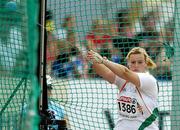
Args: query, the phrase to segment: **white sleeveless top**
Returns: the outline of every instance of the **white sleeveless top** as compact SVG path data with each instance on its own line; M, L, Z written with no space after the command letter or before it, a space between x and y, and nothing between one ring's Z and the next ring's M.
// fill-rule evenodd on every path
M118 106L119 114L118 120L116 125L115 130L141 130L141 128L145 128L145 130L158 130L158 126L157 119L153 120L152 119L152 115L153 111L157 109L158 105L158 99L157 101L158 95L158 91L156 79L151 75L148 73L137 73L139 77L140 81L140 86L139 90L140 94L139 94L135 85L129 82L128 83L123 79L117 76L116 75L115 83L118 87L119 89L119 93L117 97L117 102ZM151 122L148 126L144 126L146 120L150 120L149 119L152 121L149 122Z

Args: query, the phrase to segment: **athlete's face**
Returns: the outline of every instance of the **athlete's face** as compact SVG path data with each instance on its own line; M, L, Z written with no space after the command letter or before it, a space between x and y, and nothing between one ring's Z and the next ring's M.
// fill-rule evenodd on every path
M142 54L131 54L128 60L128 63L129 69L135 72L145 72L147 68L147 66L144 55Z

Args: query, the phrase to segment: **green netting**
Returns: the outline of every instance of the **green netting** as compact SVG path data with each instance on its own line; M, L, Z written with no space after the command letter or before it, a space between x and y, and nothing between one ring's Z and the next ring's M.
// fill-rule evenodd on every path
M48 32L47 55L47 72L52 78L52 94L49 98L49 101L53 101L63 107L65 112L65 116L68 120L69 127L74 130L84 129L88 130L97 129L102 130L111 128L106 117L107 116L105 111L110 111L114 123L116 122L118 117L118 111L116 101L118 90L116 86L107 82L95 73L90 64L84 60L86 53L89 49L93 49L114 62L126 65L125 57L130 49L135 46L139 46L143 47L157 64L157 69L151 72L159 82L159 111L160 109L159 125L160 129L169 130L179 129L179 85L178 81L179 77L179 63L179 59L178 59L180 51L178 38L179 22L178 1L170 0L147 0L142 1L120 0L90 0L86 1L58 0L53 1L47 0L47 6L48 16L46 28ZM177 37L173 36L177 33Z
M25 128L29 130L33 130L38 128L37 104L38 94L38 89L36 73L37 61L37 54L36 56L37 50L38 41L37 28L37 15L38 17L37 9L38 11L37 4L34 0L29 1L21 0L17 0L12 1L6 0L1 0L0 3L0 64L0 123L0 130L20 130Z
M118 110L116 102L118 91L117 86L110 84L95 73L91 66L85 59L86 54L89 49L93 49L114 62L126 65L125 58L129 49L135 46L142 46L159 66L152 73L158 81L159 85L159 109L160 111L159 124L160 129L171 130L179 129L180 125L179 119L180 115L179 90L179 56L180 52L179 43L179 1L171 0L140 0L79 0L47 0L46 26L47 34L47 75L51 76L51 80L49 80L51 95L49 95L49 109L55 112L56 119L67 119L69 128L73 130L79 130L83 129L88 130L109 130L117 120L118 116ZM36 64L37 29L37 1L33 0L25 1L17 0L17 9L13 4L7 5L9 1L5 0L1 0L0 4L0 24L2 25L0 29L0 71L1 79L0 86L1 95L0 102L1 110L0 117L1 121L0 126L3 130L26 128L27 129L38 129L37 124L38 123L36 111L38 90L36 78L35 74ZM108 116L108 111L114 123L110 124ZM98 45L93 45L94 41Z

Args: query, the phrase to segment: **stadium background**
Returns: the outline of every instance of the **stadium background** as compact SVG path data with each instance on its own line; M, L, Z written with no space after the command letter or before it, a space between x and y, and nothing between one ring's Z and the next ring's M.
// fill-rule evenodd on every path
M38 129L38 124L40 119L38 115L38 107L36 107L38 100L38 96L40 96L42 91L38 90L43 89L38 82L39 76L37 73L38 60L38 42L42 40L42 34L38 30L39 26L43 28L43 25L39 21L40 6L44 2L34 0L28 1L18 0L17 12L22 19L15 24L17 25L22 32L23 50L21 58L13 57L20 64L15 66L15 72L11 67L11 59L4 53L0 56L7 60L8 64L6 67L9 69L5 70L4 71L1 58L1 75L0 88L1 98L0 96L1 120L0 126L2 130L16 129L22 129L26 127L28 129ZM117 110L115 102L117 91L116 87L98 78L83 78L79 79L73 78L60 78L52 76L53 97L48 100L56 100L59 104L63 105L68 116L70 125L73 130L85 129L89 130L94 129L110 129L104 113L105 110L109 110L114 120L117 118ZM103 19L110 20L115 18L118 9L129 7L129 3L138 1L106 0L60 0L49 1L47 0L47 10L51 10L57 31L60 28L66 15L70 14L76 16L76 25L75 30L78 36L78 40L81 48L84 53L86 51L83 46L85 39L87 33L91 30L92 20L101 18ZM171 67L172 71L172 80L159 80L159 95L160 111L164 111L170 114L163 117L163 124L164 130L171 130L180 129L179 123L180 111L180 102L179 79L180 61L179 34L179 1L172 2L171 7L167 8L166 13L171 17L172 10L174 10L174 18L175 28L173 48L174 48L174 55ZM0 18L15 18L19 15L8 13L4 6L8 1L4 0L0 2L2 8L0 10ZM11 50L5 53L12 53L15 48L12 46ZM6 22L6 25L10 26L11 22L15 22L13 20L10 22ZM8 29L3 26L2 25L0 31ZM28 109L26 110L22 109L28 105ZM6 51L1 48L1 52ZM49 71L48 75L52 74ZM156 0L152 1L158 2ZM24 110L26 114L24 115ZM0 34L2 36L2 32Z

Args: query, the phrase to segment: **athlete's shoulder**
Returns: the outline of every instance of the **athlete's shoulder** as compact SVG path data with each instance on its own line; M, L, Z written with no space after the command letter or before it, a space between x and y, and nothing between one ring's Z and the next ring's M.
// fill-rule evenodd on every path
M146 73L137 73L138 75L139 76L150 79L156 81L155 77L150 73L148 72L144 72Z

